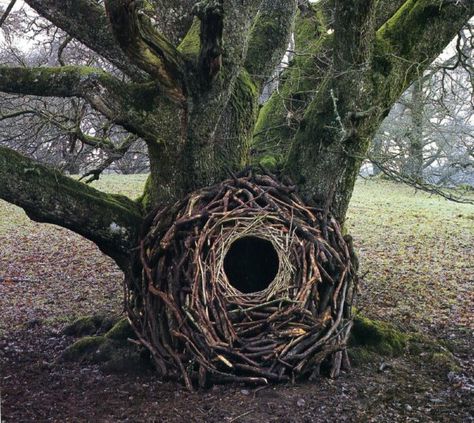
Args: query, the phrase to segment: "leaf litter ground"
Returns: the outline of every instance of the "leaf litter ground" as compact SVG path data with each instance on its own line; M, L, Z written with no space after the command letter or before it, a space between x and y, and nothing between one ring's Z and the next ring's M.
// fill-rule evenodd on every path
M420 332L439 340L454 353L456 368L439 357L425 351L393 357L373 354L336 380L322 379L312 383L273 386L260 390L239 385L218 386L204 392L192 393L173 383L161 383L151 374L107 374L97 366L84 363L65 363L59 359L63 350L75 340L62 334L63 327L74 318L95 313L118 314L122 312L121 272L89 242L70 232L53 226L31 223L19 208L0 202L0 384L3 422L147 422L431 422L474 422L474 362L472 352L474 345L474 207L454 204L385 181L359 181L351 204L348 225L360 254L361 273L368 272L363 281L358 306L366 316L386 321L406 330ZM136 197L146 178L139 176L109 176L96 185L103 189Z

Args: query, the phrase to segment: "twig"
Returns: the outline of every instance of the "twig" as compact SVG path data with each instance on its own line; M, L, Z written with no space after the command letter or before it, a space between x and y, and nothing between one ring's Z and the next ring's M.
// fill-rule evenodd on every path
M11 12L17 0L11 0L4 13L0 19L0 28L6 20L9 15Z

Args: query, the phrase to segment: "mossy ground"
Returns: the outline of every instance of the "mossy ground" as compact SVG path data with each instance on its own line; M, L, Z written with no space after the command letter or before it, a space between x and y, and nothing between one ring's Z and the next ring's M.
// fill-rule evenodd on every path
M378 361L382 358L388 360L405 355L411 356L413 359L417 359L421 356L425 361L429 361L436 367L445 369L447 371L459 371L460 368L456 359L452 352L441 343L434 338L418 333L404 332L389 323L377 320L373 320L360 316L356 316L354 320L354 324L349 344L349 355L355 365L361 365Z
M76 340L66 348L61 357L64 361L98 364L104 372L121 372L134 374L141 373L145 370L152 370L152 365L147 351L132 341L136 339L130 324L126 318L111 318L107 316L96 315L89 317L83 317L76 320L64 330L64 333L75 336ZM93 335L83 336L85 330Z

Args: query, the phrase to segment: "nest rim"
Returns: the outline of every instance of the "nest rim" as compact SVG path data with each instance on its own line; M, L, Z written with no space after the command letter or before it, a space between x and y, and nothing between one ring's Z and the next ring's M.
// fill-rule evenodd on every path
M149 349L162 377L182 379L189 389L193 389L193 381L204 388L208 383L241 382L257 384L293 380L300 377L312 377L320 372L321 365L328 362L331 376L337 376L347 354L345 349L352 324L351 307L357 278L349 250L337 221L323 210L305 204L293 189L270 175L247 174L192 193L172 207L155 212L140 246L140 262L144 271L139 276L126 282L126 303L130 319L141 343ZM278 256L279 268L274 278L264 290L249 293L241 292L230 283L224 268L224 259L234 241L250 235L270 241ZM171 211L171 225L162 216Z
M269 215L263 214L250 221L247 228L233 227L225 239L220 241L216 247L218 250L220 246L219 256L220 258L216 266L215 271L218 276L217 281L228 291L230 296L246 298L250 300L267 300L283 289L285 284L288 285L295 270L293 265L288 259L289 249L284 247L280 241L279 234L272 236L267 232L274 229L265 225L261 222ZM242 292L231 283L224 267L224 263L228 253L233 244L238 240L247 237L253 237L270 242L278 258L278 268L276 274L267 286L262 290L250 292Z

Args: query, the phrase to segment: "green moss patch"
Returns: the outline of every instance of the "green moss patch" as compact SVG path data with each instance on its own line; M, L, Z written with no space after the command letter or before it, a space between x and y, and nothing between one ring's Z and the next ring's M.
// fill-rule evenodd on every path
M418 333L409 333L400 331L388 323L377 320L372 320L365 317L357 316L354 320L354 324L350 339L349 354L351 359L356 365L378 361L381 356L397 357L405 353L418 357L424 361L432 363L435 367L443 369L447 371L459 371L459 366L453 354L443 345L439 342Z
M66 335L83 336L67 348L62 355L64 361L99 364L102 370L107 372L132 373L142 372L151 368L151 363L147 351L128 340L136 337L127 318L120 318L101 315L94 315L77 319L63 331Z
M401 354L406 350L410 336L397 330L392 326L387 323L358 316L354 320L354 324L351 339L351 345L358 347L363 347L366 349L382 355L396 356Z
M107 340L104 336L87 336L80 339L67 348L64 352L62 356L64 360L69 361L82 361L94 358L94 359L89 361L97 361L95 357L100 353L100 347L102 347Z
M98 314L90 316L85 316L78 318L65 328L63 332L65 335L78 337L92 335L101 334L110 330L117 322L119 318Z
M131 326L128 320L124 318L118 321L105 335L106 338L114 340L119 342L126 343L129 338L135 338L135 335Z

